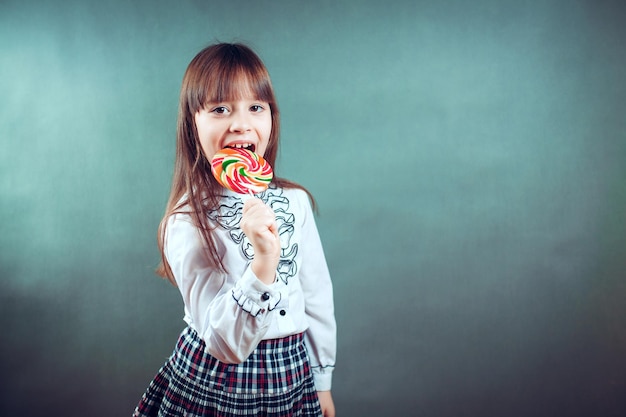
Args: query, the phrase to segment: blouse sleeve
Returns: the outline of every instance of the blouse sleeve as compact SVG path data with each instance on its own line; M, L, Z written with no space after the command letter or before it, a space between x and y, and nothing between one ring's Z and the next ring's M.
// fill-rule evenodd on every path
M330 276L318 231L310 204L305 196L305 203L302 236L302 265L300 273L300 279L304 294L306 315L309 323L309 327L305 334L305 341L308 347L315 384L318 391L326 391L331 389L332 375L335 366L336 350L336 325L334 313L333 290Z
M165 240L165 253L185 305L187 320L193 322L193 327L206 344L209 354L224 363L241 363L251 354L266 333L271 323L270 313L280 301L280 282L269 286L264 284L257 278L248 265L241 276L236 280L228 280L226 274L213 267L207 256L207 249L197 229L186 214L173 214L168 221Z

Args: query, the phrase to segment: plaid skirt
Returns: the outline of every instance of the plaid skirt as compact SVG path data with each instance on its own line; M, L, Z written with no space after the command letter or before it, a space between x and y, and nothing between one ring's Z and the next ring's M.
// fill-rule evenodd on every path
M181 334L171 357L158 372L140 401L132 417L169 417L180 416L191 417L212 416L216 417L253 416L283 417L292 416L321 416L321 411L311 372L302 334L262 341L249 358L241 364L226 364L210 356L205 350L205 343L199 337L196 331L187 327Z

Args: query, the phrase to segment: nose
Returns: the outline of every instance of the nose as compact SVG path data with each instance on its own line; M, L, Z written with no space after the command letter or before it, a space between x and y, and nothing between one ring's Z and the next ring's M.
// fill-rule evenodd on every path
M248 119L246 114L242 112L238 112L233 114L230 126L229 131L233 133L241 133L246 132L251 130L251 125Z

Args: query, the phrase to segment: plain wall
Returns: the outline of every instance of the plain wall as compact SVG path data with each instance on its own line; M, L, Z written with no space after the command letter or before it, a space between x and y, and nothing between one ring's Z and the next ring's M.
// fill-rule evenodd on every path
M0 6L0 410L1 416L129 416L151 379L169 355L184 324L181 298L176 289L152 273L159 260L155 237L168 195L172 171L178 94L184 69L196 52L213 41L244 41L256 49L270 70L282 113L282 147L275 171L310 188L321 207L317 220L334 282L339 336L333 391L339 417L364 416L626 416L626 47L626 8L622 1L279 1L1 1Z

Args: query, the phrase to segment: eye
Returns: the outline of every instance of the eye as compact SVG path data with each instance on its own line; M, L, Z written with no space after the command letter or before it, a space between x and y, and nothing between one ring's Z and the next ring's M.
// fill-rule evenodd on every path
M250 106L250 111L254 113L262 112L262 111L266 109L261 105L257 104Z
M228 109L224 106L216 106L211 109L210 112L213 113L220 115L228 113Z

